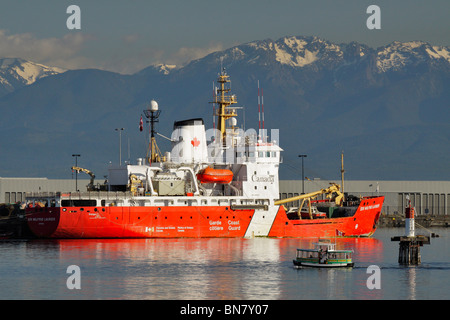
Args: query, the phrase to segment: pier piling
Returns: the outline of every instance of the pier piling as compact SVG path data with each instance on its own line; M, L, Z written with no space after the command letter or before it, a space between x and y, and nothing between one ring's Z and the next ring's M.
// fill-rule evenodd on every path
M414 236L410 237L404 236L399 236L397 237L392 237L390 241L399 241L399 250L398 263L406 265L420 265L421 261L420 247L426 244L430 244L430 238L426 236Z
M421 262L420 247L426 244L430 244L430 237L421 235L415 235L414 207L411 206L411 203L408 198L409 203L405 210L405 236L400 236L392 237L390 241L399 241L399 252L398 263L406 265L419 265Z

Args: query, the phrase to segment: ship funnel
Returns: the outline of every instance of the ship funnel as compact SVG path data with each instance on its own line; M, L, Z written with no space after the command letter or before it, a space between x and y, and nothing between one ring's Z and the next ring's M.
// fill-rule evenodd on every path
M171 157L173 162L182 163L190 163L207 162L207 150L205 129L203 119L199 118L195 119L192 119L174 122L174 130L171 137L172 145Z

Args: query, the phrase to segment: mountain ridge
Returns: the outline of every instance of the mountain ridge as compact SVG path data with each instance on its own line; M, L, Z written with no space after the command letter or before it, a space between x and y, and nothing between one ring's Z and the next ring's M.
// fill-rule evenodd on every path
M65 72L66 70L62 68L45 66L45 65L19 58L2 58L0 61L0 96L4 95L17 89L31 84L45 77Z
M125 127L131 153L130 160L145 156L147 134L138 132L138 119L151 99L157 100L162 111L157 130L170 137L173 121L203 116L207 128L212 127L212 86L222 65L231 77L233 93L237 95L239 105L246 109L240 113L239 123L246 128L257 128L257 80L264 90L266 128L280 129L280 145L284 150L285 167L298 165L297 153L308 154L304 172L318 172L319 177L333 179L339 175L339 155L344 149L349 179L406 179L415 180L450 179L450 170L441 164L450 159L450 116L449 112L450 62L449 47L431 45L423 41L395 42L375 49L356 42L338 44L316 37L290 36L273 41L269 39L253 41L217 52L195 60L182 67L161 65L150 66L132 75L126 75L94 69L72 70L44 77L28 85L24 85L0 97L0 108L5 116L0 121L2 135L11 137L0 142L0 147L4 152L6 165L0 169L0 176L33 176L70 177L71 153L81 153L81 165L93 170L98 177L106 174L105 164L118 161L118 138L114 128ZM292 173L286 172L281 164L281 177L293 177ZM159 139L161 149L167 150L168 143ZM293 178L302 178L296 171ZM128 141L124 138L123 151Z

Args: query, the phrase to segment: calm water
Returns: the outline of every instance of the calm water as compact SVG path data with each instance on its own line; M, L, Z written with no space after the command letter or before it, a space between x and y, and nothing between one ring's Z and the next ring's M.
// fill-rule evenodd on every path
M416 267L404 267L397 264L398 242L390 242L390 236L402 235L404 229L379 229L371 239L337 239L338 248L353 249L356 267L352 269L294 269L292 260L298 247L310 247L318 239L180 239L158 240L152 239L126 240L60 240L6 241L0 242L0 299L192 299L284 300L299 299L448 299L450 295L450 229L433 229L440 237L431 239L431 244L421 248L422 264ZM369 265L378 265L381 271L381 289L368 290L366 283L371 274L366 273ZM80 289L68 290L66 283L69 275L66 268L72 264L80 267Z

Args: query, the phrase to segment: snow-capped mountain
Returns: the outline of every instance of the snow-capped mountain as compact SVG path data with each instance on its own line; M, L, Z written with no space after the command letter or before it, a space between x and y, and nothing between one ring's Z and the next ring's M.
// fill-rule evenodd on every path
M58 74L67 71L64 69L56 67L51 67L18 58L5 58L0 60L0 96L4 93L11 92L18 88L32 84L38 80L47 76Z
M222 63L229 65L241 62L249 65L254 64L263 65L277 64L298 69L304 68L327 69L333 69L352 64L372 61L376 72L381 73L400 70L409 65L415 65L425 62L444 63L444 65L450 63L450 48L443 46L434 46L422 41L400 42L396 41L388 45L374 49L362 44L354 42L346 44L338 44L316 37L291 36L281 38L275 41L269 39L242 44L221 52L213 53L209 56L222 60Z
M162 64L156 64L148 67L136 73L136 75L144 76L155 75L162 75L166 76L173 72L173 71L178 69L178 66L174 65Z
M344 60L344 52L341 46L332 43L321 39L317 37L285 37L275 41L266 41L262 43L257 41L248 44L249 47L259 50L269 50L277 63L278 63L296 68L300 68L319 63L329 62L338 62Z
M214 52L208 56L218 57L226 64L241 62L251 65L263 65L278 64L296 68L301 68L316 64L333 63L338 63L344 59L345 49L340 45L335 44L317 37L285 37L274 41L270 39L256 41L236 46L221 52ZM364 46L362 50L366 50Z
M284 161L298 167L298 152L308 154L308 170L314 171L325 177L339 176L339 156L343 149L346 154L346 165L352 179L450 179L450 89L450 47L431 45L423 41L395 42L375 49L356 42L338 44L316 37L298 36L254 41L209 54L182 67L162 65L150 66L131 76L99 70L73 70L51 77L59 70L40 68L34 74L32 66L18 60L0 60L0 77L23 87L0 98L0 134L9 139L0 139L0 150L4 150L0 176L36 176L63 177L72 160L70 156L74 151L83 154L84 166L94 171L99 177L104 173L104 164L117 158L117 140L113 129L120 126L126 128L132 160L145 154L145 136L138 129L138 119L152 98L157 100L161 111L157 131L170 137L173 121L197 117L204 118L206 127L212 127L212 85L222 65L231 77L233 94L237 95L238 104L246 111L238 117L238 124L248 128L258 128L257 86L258 80L264 90L265 122L267 128L280 129L280 143L284 151ZM281 166L281 178L300 178L285 171L287 166ZM160 148L167 151L162 138ZM45 80L35 81L46 74Z
M396 71L400 70L409 65L416 64L427 61L444 62L450 63L450 50L448 47L440 46L434 46L422 41L401 42L395 41L389 45L376 50L377 58L377 66L380 72L385 72L389 70Z

